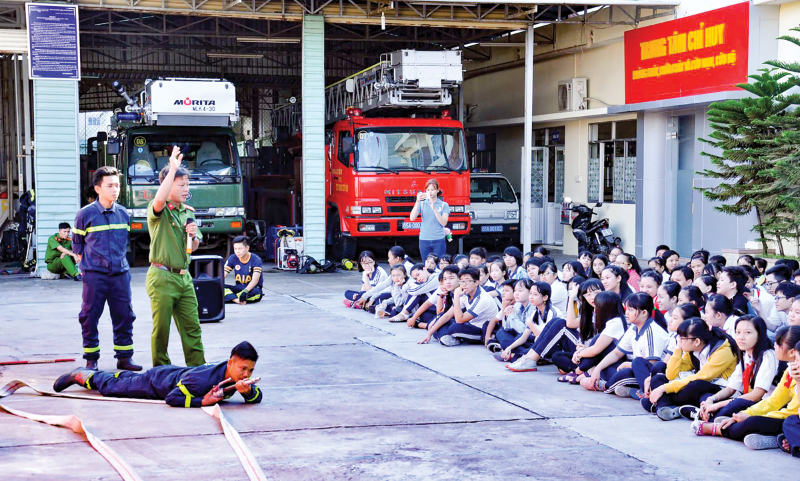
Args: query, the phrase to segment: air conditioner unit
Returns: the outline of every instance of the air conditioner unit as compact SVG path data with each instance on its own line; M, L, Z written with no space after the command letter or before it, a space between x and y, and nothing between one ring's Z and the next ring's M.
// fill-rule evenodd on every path
M588 94L587 87L587 78L571 78L573 79L563 80L558 82L558 110L561 112L582 110L586 109L586 98Z

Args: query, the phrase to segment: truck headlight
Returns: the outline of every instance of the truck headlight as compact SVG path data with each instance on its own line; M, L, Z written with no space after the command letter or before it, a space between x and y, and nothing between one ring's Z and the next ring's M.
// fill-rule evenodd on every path
M374 207L372 207L372 214L382 214L382 207L376 206Z
M360 206L352 206L350 209L351 213L355 215L359 215L362 214L362 207Z
M219 207L215 208L215 216L220 217L221 217L225 215L225 208L223 207Z
M237 210L237 215L242 217L245 216L245 208L243 207L238 207Z
M133 209L132 212L132 217L140 218L144 218L147 217L147 209Z
M451 206L451 209L453 213L464 213L465 211L465 206L461 205L454 205L456 206Z
M236 216L237 214L237 208L235 207L226 207L224 210L224 215L227 216Z
M456 222L458 223L453 223L451 227L452 230L461 230L466 229L466 223L460 222Z
M519 218L519 213L516 209L511 211L506 211L505 214L505 219L507 220L511 219L516 220Z

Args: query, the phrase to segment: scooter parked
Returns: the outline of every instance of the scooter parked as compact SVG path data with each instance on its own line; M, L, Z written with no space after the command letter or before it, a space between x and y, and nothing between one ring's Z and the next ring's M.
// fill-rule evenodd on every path
M596 203L593 208L584 204L572 203L571 198L565 197L563 202L569 205L569 210L577 214L574 218L571 223L573 235L578 242L579 251L586 250L594 254L606 254L614 247L619 247L621 244L621 239L615 236L612 230L609 226L609 220L606 218L592 220L595 215L594 208L598 208L602 206L601 202Z

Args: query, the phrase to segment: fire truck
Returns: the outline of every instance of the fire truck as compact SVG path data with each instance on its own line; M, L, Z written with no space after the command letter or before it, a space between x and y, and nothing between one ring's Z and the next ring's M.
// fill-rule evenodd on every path
M232 253L232 238L243 233L245 220L242 175L235 135L231 127L240 119L234 85L223 79L146 79L142 91L132 97L117 81L114 87L127 104L124 111L115 112L110 133L99 132L96 138L96 164L116 166L121 174L120 204L126 207L131 217L129 259L132 263L138 249L149 250L147 207L159 187L159 172L167 165L173 144L179 146L183 155L183 166L189 171L191 188L187 203L193 207L204 234L203 250L222 246Z
M358 242L364 247L380 240L400 241L402 237L414 238L419 236L420 220L410 221L409 216L416 201L416 193L423 190L428 179L436 179L451 210L447 225L454 237L466 235L470 228L469 205L470 184L465 137L462 123L452 118L447 108L452 102L452 92L463 80L460 51L427 51L402 50L382 55L379 63L325 88L325 118L327 137L325 152L326 242L329 258L355 258ZM298 141L301 124L301 102L291 98L290 103L274 111L271 117L275 143Z

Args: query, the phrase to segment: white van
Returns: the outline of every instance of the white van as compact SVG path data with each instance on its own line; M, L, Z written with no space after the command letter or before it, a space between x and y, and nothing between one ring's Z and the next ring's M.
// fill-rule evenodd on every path
M495 173L470 173L470 201L469 212L471 219L471 228L466 240L489 242L502 242L506 245L516 245L520 243L519 216L520 209L517 195L509 182L503 175Z

